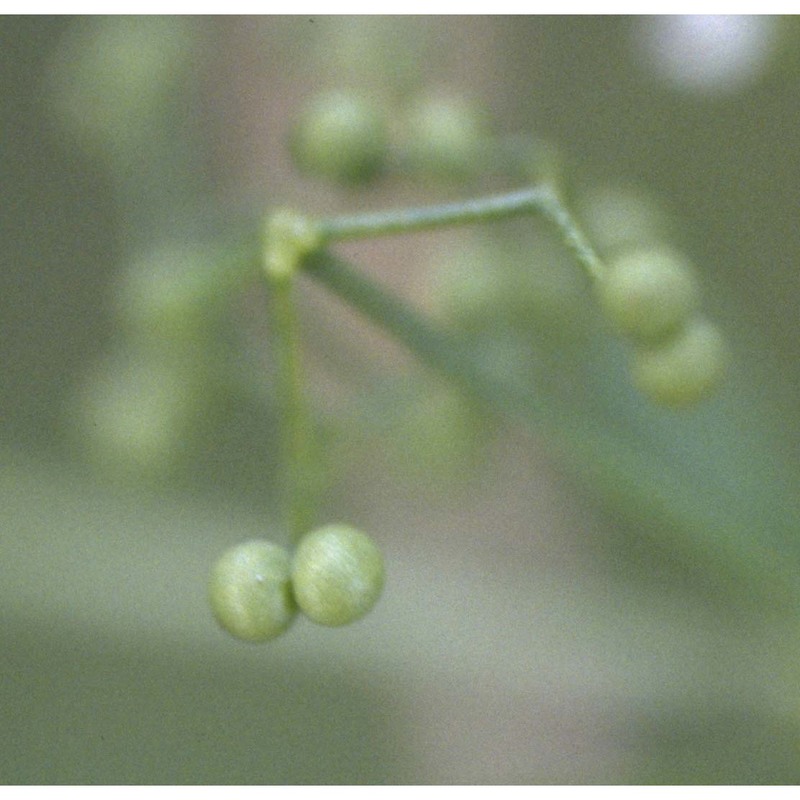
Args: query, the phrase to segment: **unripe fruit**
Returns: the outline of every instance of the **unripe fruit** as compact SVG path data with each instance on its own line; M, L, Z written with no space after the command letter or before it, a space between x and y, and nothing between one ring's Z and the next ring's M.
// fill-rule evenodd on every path
M296 600L302 612L314 622L329 626L345 625L362 617L371 610L381 593L384 581L384 567L382 555L373 540L364 533L345 525L335 524L316 529L301 540L295 552L292 563L292 583Z
M384 169L388 147L388 136L384 119L377 109L367 102L342 92L332 92L318 96L302 115L291 135L290 150L298 168L305 172L332 180L352 184L364 184L375 178Z
M669 337L681 327L698 306L699 292L691 267L680 255L661 246L625 252L609 262L609 271L598 286L600 304L606 316L620 333L640 343L654 343Z
M634 354L632 366L633 381L641 392L658 404L675 408L691 405L705 398L715 390L724 376L727 362L727 355L723 337L714 325L702 319L692 320L675 338L655 347L638 349Z
M212 569L209 588L209 594L212 610L221 627L237 638L252 642L262 642L275 638L288 628L296 613L296 605L292 593L290 578L290 555L286 549L268 541L254 540L234 546L221 556Z
M105 469L120 470L124 474L130 470L139 477L161 477L179 464L198 421L206 409L207 396L204 392L203 367L184 357L184 353L168 353L147 346L121 348L107 356L89 376L77 399L76 420L81 426L81 443L90 447L92 457Z
M659 201L647 192L638 187L605 185L596 187L576 197L576 206L586 234L593 243L604 255L652 242L672 239L674 234L674 222Z
M462 97L432 96L421 99L411 110L408 121L408 149L413 163L420 168L443 177L463 178L472 175L480 166L483 144L487 136L482 114Z
M139 339L152 342L164 347L176 348L202 339L214 323L216 315L227 290L233 286L238 276L221 254L207 248L199 249L181 245L160 248L136 260L121 277L117 292L118 313L129 332Z

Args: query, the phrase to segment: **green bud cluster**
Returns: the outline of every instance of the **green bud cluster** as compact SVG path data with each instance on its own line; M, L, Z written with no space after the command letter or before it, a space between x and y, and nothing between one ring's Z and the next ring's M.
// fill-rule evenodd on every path
M699 288L691 266L683 256L661 245L646 245L624 250L608 260L608 271L597 287L599 303L606 317L618 332L633 344L631 370L634 383L641 392L658 404L673 408L690 406L706 398L716 390L724 376L727 358L723 337L714 325L701 316Z
M313 530L302 538L293 554L285 548L268 541L258 540L242 543L224 552L212 569L209 585L209 597L213 614L222 628L235 637L249 642L264 642L275 638L287 630L299 611L315 623L334 627L348 624L365 616L377 602L384 586L384 563L380 550L369 536L347 525L333 524Z
M227 391L228 369L224 362L227 356L222 332L231 297L244 283L246 274L221 247L175 244L157 247L129 263L116 282L113 307L121 335L112 350L90 370L76 395L73 416L82 442L87 445L92 459L107 468L142 477L170 475L185 455L188 444L210 419L209 414L220 393Z
M366 98L339 91L323 93L313 98L303 110L290 134L290 151L297 167L305 173L348 186L369 184L392 170L415 174L424 174L437 179L469 180L480 171L486 161L487 146L493 143L483 115L473 104L460 97L442 94L412 98L407 108L390 122L378 104Z

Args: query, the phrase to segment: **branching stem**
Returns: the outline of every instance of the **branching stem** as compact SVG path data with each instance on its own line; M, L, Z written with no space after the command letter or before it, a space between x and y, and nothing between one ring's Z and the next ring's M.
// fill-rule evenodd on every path
M499 373L459 339L443 330L418 311L356 271L330 252L327 245L342 241L418 231L449 225L483 222L533 214L546 217L559 231L564 243L592 282L603 279L605 267L552 187L544 184L525 190L456 203L314 221L292 214L272 218L273 241L279 246L267 261L267 272L275 283L276 320L283 356L281 371L285 388L290 525L294 539L308 531L313 505L310 464L310 431L301 384L295 314L290 287L297 272L307 273L399 340L425 364L451 380L490 409L521 423L520 428L545 434L553 449L567 448L597 486L625 485L639 507L646 507L672 531L676 543L692 563L701 562L728 575L735 582L768 575L767 581L757 581L761 593L777 606L796 608L800 594L800 580L779 553L764 547L749 533L753 522L738 508L736 495L723 486L719 505L698 507L694 488L701 478L690 465L662 464L659 470L621 421L597 410L592 417L563 397L557 406L541 401L535 387ZM793 528L793 520L778 517L776 529Z
M590 279L595 281L602 277L604 270L603 264L554 189L548 183L538 186L503 194L438 205L339 217L317 222L317 230L324 242L329 243L427 230L452 225L485 222L527 215L542 215L556 226L564 241Z

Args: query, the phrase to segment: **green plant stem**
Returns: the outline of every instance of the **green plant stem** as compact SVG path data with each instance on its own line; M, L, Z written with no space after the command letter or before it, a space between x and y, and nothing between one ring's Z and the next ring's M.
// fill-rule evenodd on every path
M474 396L496 412L515 415L522 408L535 402L535 397L520 387L499 386L490 376L488 370L477 363L468 346L457 338L440 329L409 305L350 267L347 263L327 251L316 251L303 258L301 268L402 343L424 363L458 385L470 395Z
M708 485L708 477L691 464L657 457L644 448L633 432L611 416L589 415L562 402L558 409L538 402L535 387L520 385L487 369L458 339L441 330L426 317L327 251L315 251L300 260L301 269L405 345L423 364L446 377L493 412L505 415L522 430L546 435L545 442L562 463L573 468L599 499L625 495L625 506L636 508L658 522L641 533L658 539L667 533L686 563L703 570L731 592L731 597L748 605L748 600L767 601L771 607L794 613L800 610L800 578L792 552L763 544L756 532L768 525L791 542L795 520L779 511L772 520L749 508L736 491L722 485L712 488L712 498L698 497L698 486Z
M294 281L289 279L271 281L272 305L274 320L280 403L283 420L282 428L285 472L284 487L288 526L292 542L296 543L312 527L315 507L312 474L312 440L311 423L304 395L297 313L293 295Z
M451 225L493 221L527 215L542 215L555 225L563 240L587 275L594 282L604 275L604 266L554 189L548 183L539 186L504 194L445 204L341 217L319 221L316 226L324 242L328 243L427 230Z
M793 568L797 558L792 548L797 518L779 508L769 516L751 507L735 488L714 480L703 472L702 466L642 447L643 442L625 421L596 408L591 414L565 397L556 405L543 401L536 387L519 382L518 377L498 374L491 363L485 363L461 340L445 332L399 298L387 292L328 251L325 246L335 242L537 214L554 224L590 280L602 280L605 268L550 184L543 184L530 189L458 203L337 218L312 224L312 245L293 248L296 267L310 275L404 344L421 362L452 381L488 409L519 423L518 430L544 434L551 450L580 474L599 499L624 494L627 506L642 511L655 522L643 533L656 539L667 534L687 565L701 568L708 579L713 576L738 600L768 599L769 607L800 612L800 571ZM299 465L307 456L307 445L298 439L293 444L292 464ZM753 533L768 528L770 542L782 542L777 548ZM711 503L698 500L698 486L713 495ZM304 426L297 417L292 423L295 438ZM297 497L302 498L301 485L295 477ZM644 517L633 515L637 525ZM294 521L293 531L302 528Z

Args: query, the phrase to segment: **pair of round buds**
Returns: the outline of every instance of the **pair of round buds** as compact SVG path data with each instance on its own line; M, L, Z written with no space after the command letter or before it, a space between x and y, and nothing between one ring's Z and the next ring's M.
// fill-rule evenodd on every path
M349 526L337 524L320 527L303 537L293 554L283 547L265 540L254 540L234 546L222 555L211 570L209 593L212 611L221 627L237 638L253 642L264 642L279 636L289 627L299 610L315 623L328 626L341 626L360 619L372 609L381 593L384 582L384 565L380 550L369 536Z
M718 328L699 314L699 290L691 265L679 254L663 247L652 246L623 252L608 262L608 271L598 285L599 302L606 316L619 332L634 344L631 370L634 383L640 391L656 403L675 408L689 406L707 397L717 388L725 373L727 357L725 344Z
M424 96L417 99L400 118L402 138L400 153L390 154L391 125L383 108L369 99L343 91L332 91L317 95L306 105L291 132L290 151L296 166L308 174L350 186L368 184L388 171L393 160L399 160L406 170L418 170L443 178L463 178L473 174L486 137L486 127L481 112L465 99L452 96Z

